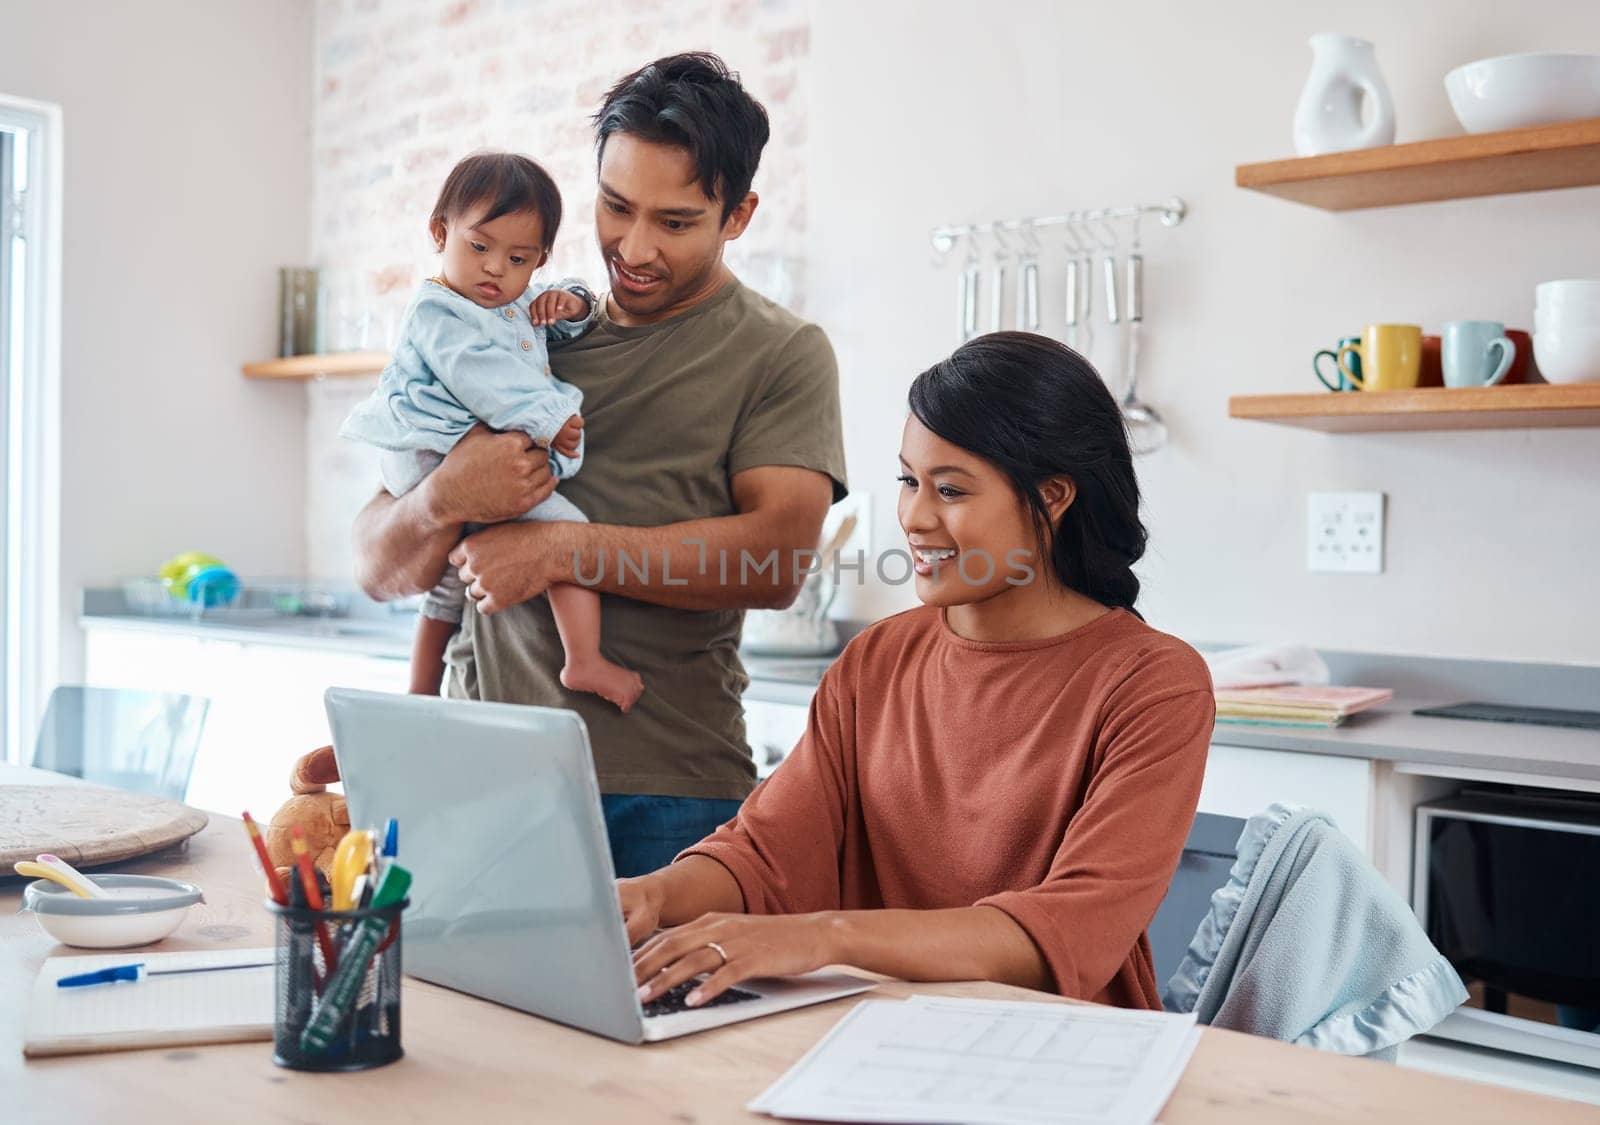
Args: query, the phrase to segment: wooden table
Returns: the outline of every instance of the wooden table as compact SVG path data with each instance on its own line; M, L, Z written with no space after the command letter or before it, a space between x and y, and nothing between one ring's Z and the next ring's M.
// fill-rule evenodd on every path
M26 1060L21 1055L26 1000L38 967L47 956L72 953L46 936L29 915L17 914L22 880L0 878L0 1121L25 1123L256 1122L451 1122L457 1125L504 1121L701 1123L770 1120L743 1109L858 1001L847 999L649 1046L626 1046L409 978L403 987L404 1059L388 1067L352 1075L310 1075L275 1067L268 1042ZM1166 1125L1328 1122L1561 1123L1597 1120L1594 1107L1317 1052L1225 1031L1207 1030L1161 1119ZM271 936L260 883L239 821L213 815L211 824L187 844L118 869L193 880L208 899L161 949L216 949L270 945ZM1043 1000L1045 995L988 983L920 984L885 982L874 995L896 997L915 993ZM40 784L37 772L0 767L0 782Z

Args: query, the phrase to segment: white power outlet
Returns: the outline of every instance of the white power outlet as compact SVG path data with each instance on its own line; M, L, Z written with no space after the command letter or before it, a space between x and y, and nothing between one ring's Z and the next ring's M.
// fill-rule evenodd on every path
M1379 492L1308 493L1307 568L1313 572L1378 574L1383 572L1384 515L1384 494Z

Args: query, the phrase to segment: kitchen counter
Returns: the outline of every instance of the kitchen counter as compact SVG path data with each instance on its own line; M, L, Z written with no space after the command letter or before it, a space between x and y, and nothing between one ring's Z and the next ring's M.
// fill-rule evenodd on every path
M1472 699L1548 707L1593 708L1600 692L1588 693L1586 681L1600 670L1564 668L1552 675L1545 666L1395 657L1364 657L1372 666L1351 676L1340 665L1355 665L1358 654L1327 654L1337 682L1408 685L1430 689L1425 694L1399 695L1388 704L1351 717L1338 727L1326 729L1279 725L1216 724L1212 742L1221 745L1327 755L1456 770L1482 771L1584 783L1581 787L1600 791L1600 731L1506 723L1472 721L1413 715L1413 710ZM751 684L746 696L771 702L807 704L827 660L747 658ZM1578 688L1569 695L1529 697L1528 683Z
M1484 722L1413 715L1414 709L1461 701L1459 697L1430 699L1398 698L1385 706L1350 717L1341 727L1322 729L1275 725L1217 724L1212 742L1225 745L1325 754L1401 763L1480 770L1590 782L1600 791L1600 732L1514 723Z
M299 616L253 612L241 614L223 608L198 615L150 615L131 610L119 589L91 589L84 591L79 619L81 627L152 631L167 636L178 634L232 642L327 650L359 655L406 660L410 658L416 611L414 600L403 603L377 603L358 594L352 596L349 615L336 617ZM807 705L831 657L770 657L747 654L743 657L752 681L748 695L770 702Z
M88 589L83 592L79 620L82 627L156 632L165 636L186 635L221 641L325 650L378 658L409 659L415 619L414 603L405 603L401 610L354 594L347 616L301 616L257 611L211 610L199 615L153 615L132 610L119 589Z
M1600 731L1422 717L1410 714L1416 708L1473 699L1551 707L1593 707L1600 696L1600 668L1325 652L1336 682L1395 686L1398 698L1382 707L1349 718L1343 726L1326 730L1291 726L1218 724L1213 741L1219 744L1579 781L1600 791ZM224 609L198 618L141 616L130 611L119 590L87 590L80 620L86 626L179 633L247 643L327 650L399 660L409 659L415 612L356 596L346 617L232 616ZM831 657L772 657L747 654L744 659L751 681L745 697L762 702L806 707Z

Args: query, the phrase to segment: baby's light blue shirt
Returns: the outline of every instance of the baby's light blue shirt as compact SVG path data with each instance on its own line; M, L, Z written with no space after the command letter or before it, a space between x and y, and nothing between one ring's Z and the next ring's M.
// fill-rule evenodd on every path
M522 431L547 447L566 420L581 410L582 392L552 375L546 341L547 331L559 339L577 338L593 326L595 310L582 322L559 321L547 328L531 324L529 305L540 292L582 284L568 278L549 286L538 284L500 308L485 308L432 279L424 282L408 307L394 356L381 375L377 389L346 418L339 434L390 451L429 450L446 455L469 429L480 420L497 431ZM552 470L563 480L577 472L583 457L582 442L575 458L551 452Z

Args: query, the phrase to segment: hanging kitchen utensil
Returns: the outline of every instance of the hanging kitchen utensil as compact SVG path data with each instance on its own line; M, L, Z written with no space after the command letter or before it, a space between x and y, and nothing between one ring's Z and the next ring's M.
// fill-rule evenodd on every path
M995 243L994 258L990 274L991 281L990 306L990 332L996 332L1003 330L1004 293L1006 281L1006 268L1005 259L1012 254L1012 248L1001 232L1000 223L993 223L990 231Z
M1016 325L1017 330L1036 333L1040 327L1038 288L1038 270L1037 255L1039 248L1039 241L1032 225L1027 223L1022 229L1025 244L1019 256L1016 302Z
M1087 227L1096 246L1102 251L1101 271L1103 275L1107 323L1111 326L1109 354L1101 371L1102 378L1114 394L1119 393L1121 373L1111 370L1112 365L1120 364L1119 299L1115 256L1121 242L1114 228L1102 218L1096 216L1094 224ZM1086 288L1092 291L1094 284L1093 264L1091 258Z
M1078 284L1077 289L1079 299L1078 318L1082 342L1079 353L1092 362L1094 349L1093 296L1095 286L1093 260L1093 245L1088 241L1086 228L1081 219L1075 215L1068 222L1068 230L1072 232L1074 240L1074 251L1078 254L1077 263Z
M978 331L978 305L981 268L975 236L968 235L968 257L960 279L959 336L961 343L974 338Z
M1138 225L1135 219L1132 249L1127 259L1126 280L1127 351L1125 362L1126 390L1120 405L1128 428L1131 451L1137 455L1151 452L1165 444L1168 437L1167 428L1159 413L1152 407L1140 401L1137 396L1137 368L1141 335L1144 317L1143 286L1144 261L1139 249Z
M1065 285L1066 292L1065 309L1065 342L1074 350L1083 353L1083 346L1080 340L1081 307L1082 297L1080 291L1080 255L1083 246L1070 221L1062 228L1067 240L1066 249L1067 253Z
M1075 350L1079 350L1079 301L1078 259L1074 256L1069 258L1066 264L1066 344Z

